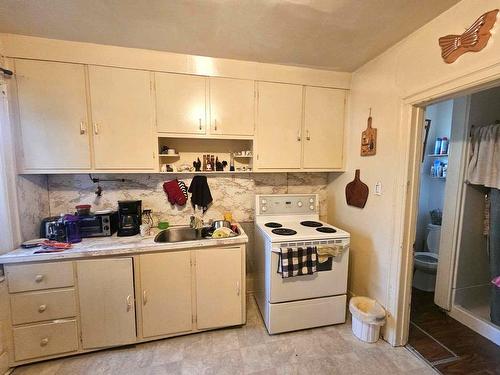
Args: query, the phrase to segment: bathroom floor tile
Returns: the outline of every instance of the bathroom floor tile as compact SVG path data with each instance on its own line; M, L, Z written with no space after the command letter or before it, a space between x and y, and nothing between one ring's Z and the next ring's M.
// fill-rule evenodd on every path
M411 320L412 324L410 331L409 340L409 345L439 371L443 374L500 374L500 347L449 316L434 303L434 293L419 291L413 287L412 294ZM446 351L451 355L446 359Z

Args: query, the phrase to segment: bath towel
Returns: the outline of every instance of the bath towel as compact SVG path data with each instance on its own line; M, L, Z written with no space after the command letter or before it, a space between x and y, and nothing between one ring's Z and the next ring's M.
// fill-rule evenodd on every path
M500 124L496 124L474 128L472 135L467 180L472 184L483 185L492 188L500 189Z

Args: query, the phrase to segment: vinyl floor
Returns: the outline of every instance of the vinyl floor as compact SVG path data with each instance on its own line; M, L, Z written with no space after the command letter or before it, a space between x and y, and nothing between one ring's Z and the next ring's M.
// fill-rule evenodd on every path
M122 375L135 374L266 374L272 375L285 374L364 374L368 375L385 374L435 374L434 370L424 361L403 347L394 348L382 340L374 344L366 344L356 339L352 334L350 323L271 336L267 334L254 300L249 297L247 322L245 326L207 332L166 339L113 350L108 350L18 367L13 375L118 374Z

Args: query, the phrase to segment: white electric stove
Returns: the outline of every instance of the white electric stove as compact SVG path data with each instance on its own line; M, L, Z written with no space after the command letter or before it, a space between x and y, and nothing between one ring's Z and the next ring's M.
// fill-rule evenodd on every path
M350 234L340 229L319 220L319 203L317 194L286 194L282 195L256 195L255 237L254 255L256 271L256 299L268 332L272 334L334 324L344 323L346 318L346 298ZM319 245L340 245L346 249L341 255L330 259L324 268L314 274L283 279L278 272L279 252L281 247L316 246Z

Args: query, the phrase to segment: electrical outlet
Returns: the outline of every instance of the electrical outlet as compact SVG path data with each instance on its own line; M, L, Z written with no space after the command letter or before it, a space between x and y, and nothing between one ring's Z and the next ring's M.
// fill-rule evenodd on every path
M382 196L382 184L380 181L376 183L375 188L375 194L380 196L381 194Z

